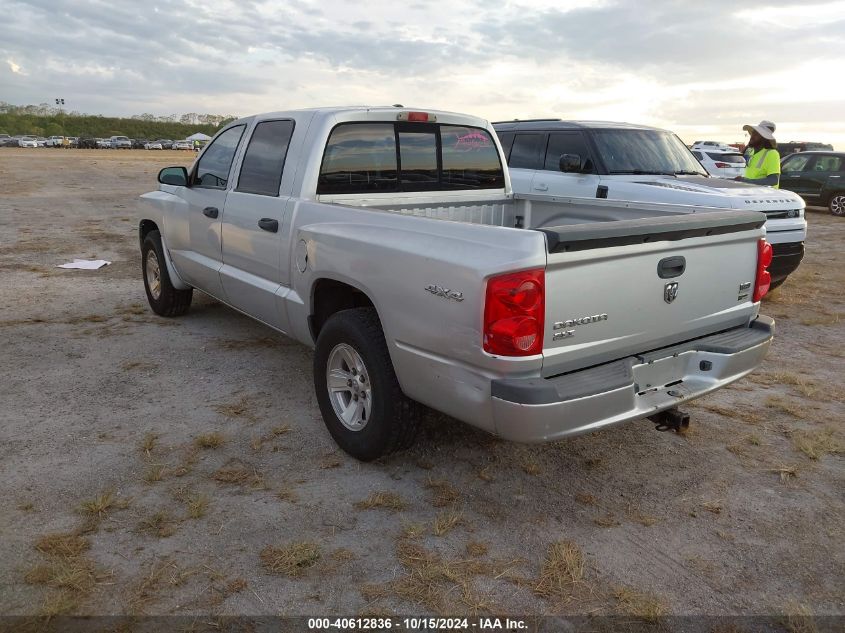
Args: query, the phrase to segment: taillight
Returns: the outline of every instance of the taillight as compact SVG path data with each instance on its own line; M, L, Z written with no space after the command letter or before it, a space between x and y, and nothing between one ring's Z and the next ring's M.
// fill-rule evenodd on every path
M484 315L483 348L488 353L507 356L527 356L541 353L543 345L544 311L544 269L537 269L503 275L489 279L487 285Z
M396 117L398 121L417 122L424 122L433 123L437 121L436 115L432 113L416 111L412 111L408 112L399 112Z
M731 164L722 162L715 162L715 167L718 168L727 168L732 166Z
M769 290L771 283L771 276L767 269L772 262L773 254L772 246L764 239L758 240L758 249L757 266L754 291L753 296L753 302L758 302L766 295Z

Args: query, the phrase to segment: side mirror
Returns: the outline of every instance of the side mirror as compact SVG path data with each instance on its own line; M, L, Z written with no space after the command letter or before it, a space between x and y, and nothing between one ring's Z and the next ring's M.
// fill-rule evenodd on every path
M187 186L188 182L188 175L187 170L184 166L165 167L158 173L158 183L179 186Z
M559 167L562 172L569 173L576 173L581 171L581 157L576 154L563 154L560 158Z

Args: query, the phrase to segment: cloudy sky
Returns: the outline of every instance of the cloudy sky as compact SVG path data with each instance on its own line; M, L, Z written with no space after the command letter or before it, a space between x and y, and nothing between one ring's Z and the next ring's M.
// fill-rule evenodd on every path
M608 119L651 124L673 129L688 141L706 138L729 141L742 140L741 125L766 118L778 123L778 140L823 140L845 148L845 1L804 2L764 0L755 3L717 0L517 0L499 3L479 0L421 1L255 0L0 0L0 100L16 104L43 103L64 96L68 109L108 115L159 114L194 112L244 115L262 111L340 104L410 104L473 113L492 120L554 116L573 119Z

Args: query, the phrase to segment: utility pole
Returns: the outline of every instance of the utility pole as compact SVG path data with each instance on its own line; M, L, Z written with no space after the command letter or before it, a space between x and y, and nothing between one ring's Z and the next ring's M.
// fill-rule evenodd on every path
M64 111L63 107L65 104L65 98L55 98L55 102L58 107L59 105L59 111L62 131L62 135L65 136L65 132L64 123L65 123L64 116Z

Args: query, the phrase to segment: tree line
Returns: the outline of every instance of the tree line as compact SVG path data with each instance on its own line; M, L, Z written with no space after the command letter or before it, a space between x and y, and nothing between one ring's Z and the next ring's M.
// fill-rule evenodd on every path
M0 132L12 135L100 137L123 135L132 138L157 139L161 138L178 139L200 132L213 136L219 127L236 118L231 116L191 113L182 115L158 116L147 114L136 115L130 118L107 117L66 111L48 104L17 106L0 101Z

